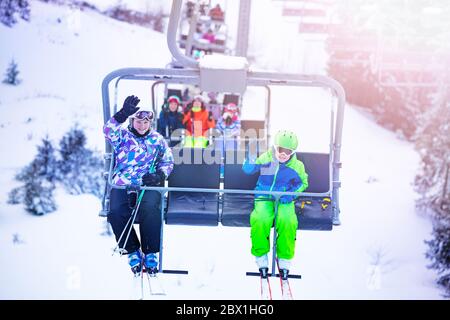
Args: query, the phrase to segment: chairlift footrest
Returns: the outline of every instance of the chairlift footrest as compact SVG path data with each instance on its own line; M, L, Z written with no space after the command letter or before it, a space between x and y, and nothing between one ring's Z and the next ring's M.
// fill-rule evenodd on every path
M246 276L255 276L260 277L261 274L258 272L246 272ZM289 273L288 278L296 279L300 279L302 278L301 275L291 274L290 275ZM273 275L272 273L268 273L268 277L277 276L275 277L280 277L280 274L277 273Z

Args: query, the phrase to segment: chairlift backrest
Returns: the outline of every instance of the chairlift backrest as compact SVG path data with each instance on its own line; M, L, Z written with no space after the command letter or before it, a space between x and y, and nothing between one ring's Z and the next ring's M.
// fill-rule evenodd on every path
M306 191L313 193L325 193L330 191L330 159L329 154L321 153L317 153L297 152L297 158L302 161L305 167L305 170L308 175L308 181L309 185Z
M171 96L178 96L178 98L179 98L181 102L182 100L182 90L178 89L171 89L169 88L167 92L167 98Z
M175 162L174 168L168 180L169 187L194 188L207 188L218 189L220 185L220 170L221 156L220 152L211 148L173 148L172 151L174 156Z
M224 189L234 189L249 190L253 190L259 177L259 173L257 173L250 175L245 174L242 168L243 163L242 159L245 159L245 155L246 151L241 149L242 150L229 150L225 152L224 171Z
M230 103L233 103L239 106L239 99L240 99L239 95L229 94L225 94L223 100L223 105L226 105Z
M168 187L191 188L220 189L220 152L209 148L205 149L199 148L174 148L173 150L175 161L174 169L169 177ZM169 191L168 196L166 219L166 224L175 224L205 226L217 226L219 222L219 202L218 193L213 192L177 191ZM217 160L210 164L212 158Z
M241 120L241 131L244 137L253 136L256 138L261 139L265 139L267 134L265 129L266 125L264 120Z

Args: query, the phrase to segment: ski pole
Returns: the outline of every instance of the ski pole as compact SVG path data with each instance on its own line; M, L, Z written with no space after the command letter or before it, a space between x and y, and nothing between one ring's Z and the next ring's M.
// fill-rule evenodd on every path
M113 252L112 256L116 252L122 238L127 228L131 221L132 221L131 227L132 226L135 220L135 218L137 214L137 210L140 203L141 196L143 195L144 190L142 190L142 192L138 200L140 202L138 203L137 203L136 207L132 212L129 219L128 219L127 223L124 228L117 242L117 244L115 248L114 247ZM125 239L125 244L123 245L123 249L124 248L128 239L128 235L126 241ZM131 232L131 228L130 226L130 230ZM129 236L129 233L128 234Z
M275 268L275 264L277 260L277 252L276 254L277 248L277 242L276 244L277 238L277 230L276 232L277 222L278 209L279 199L282 197L277 195L276 197L275 195L274 208L274 221L272 251L272 267L271 265L272 272L272 276L275 276L276 271Z
M127 237L126 238L124 242L123 248L125 248L128 240L131 233L132 228L137 215L138 209L139 211L140 204L145 192L145 190L142 190L139 196L138 201L136 207L133 211L132 216L133 217L131 225L128 231Z
M119 244L125 232L125 231L127 228L133 216L134 215L130 215L130 217L127 222L127 223L124 228L117 242L117 244L113 250L112 256L116 252L118 247L119 247Z

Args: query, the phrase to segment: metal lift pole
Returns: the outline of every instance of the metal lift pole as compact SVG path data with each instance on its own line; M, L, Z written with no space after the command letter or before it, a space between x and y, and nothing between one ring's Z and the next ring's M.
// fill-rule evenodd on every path
M167 39L169 49L174 59L186 67L194 68L198 68L198 62L194 59L182 54L179 49L176 42L176 38L178 23L180 19L181 12L182 0L173 0L172 5L167 34L168 34Z
M195 31L196 33L197 25L198 17L197 17L199 9L199 4L195 1L194 8L192 15L190 19L189 28L189 32L187 36L185 48L185 55L190 57L192 54L193 45L194 37Z
M237 56L246 57L248 49L248 43L250 24L251 0L240 0L239 16L238 25L238 29L235 54Z

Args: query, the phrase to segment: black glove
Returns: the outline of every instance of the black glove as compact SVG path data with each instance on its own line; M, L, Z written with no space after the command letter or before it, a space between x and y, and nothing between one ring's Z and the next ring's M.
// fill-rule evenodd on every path
M162 186L165 180L165 174L159 171L158 171L154 173L146 173L142 178L142 184L145 186Z
M208 116L208 120L211 121L213 120L213 116L211 111L209 111Z
M125 122L127 118L139 110L139 106L138 108L137 106L140 101L139 98L133 95L126 97L122 109L119 110L114 116L115 119L120 123L121 123Z

